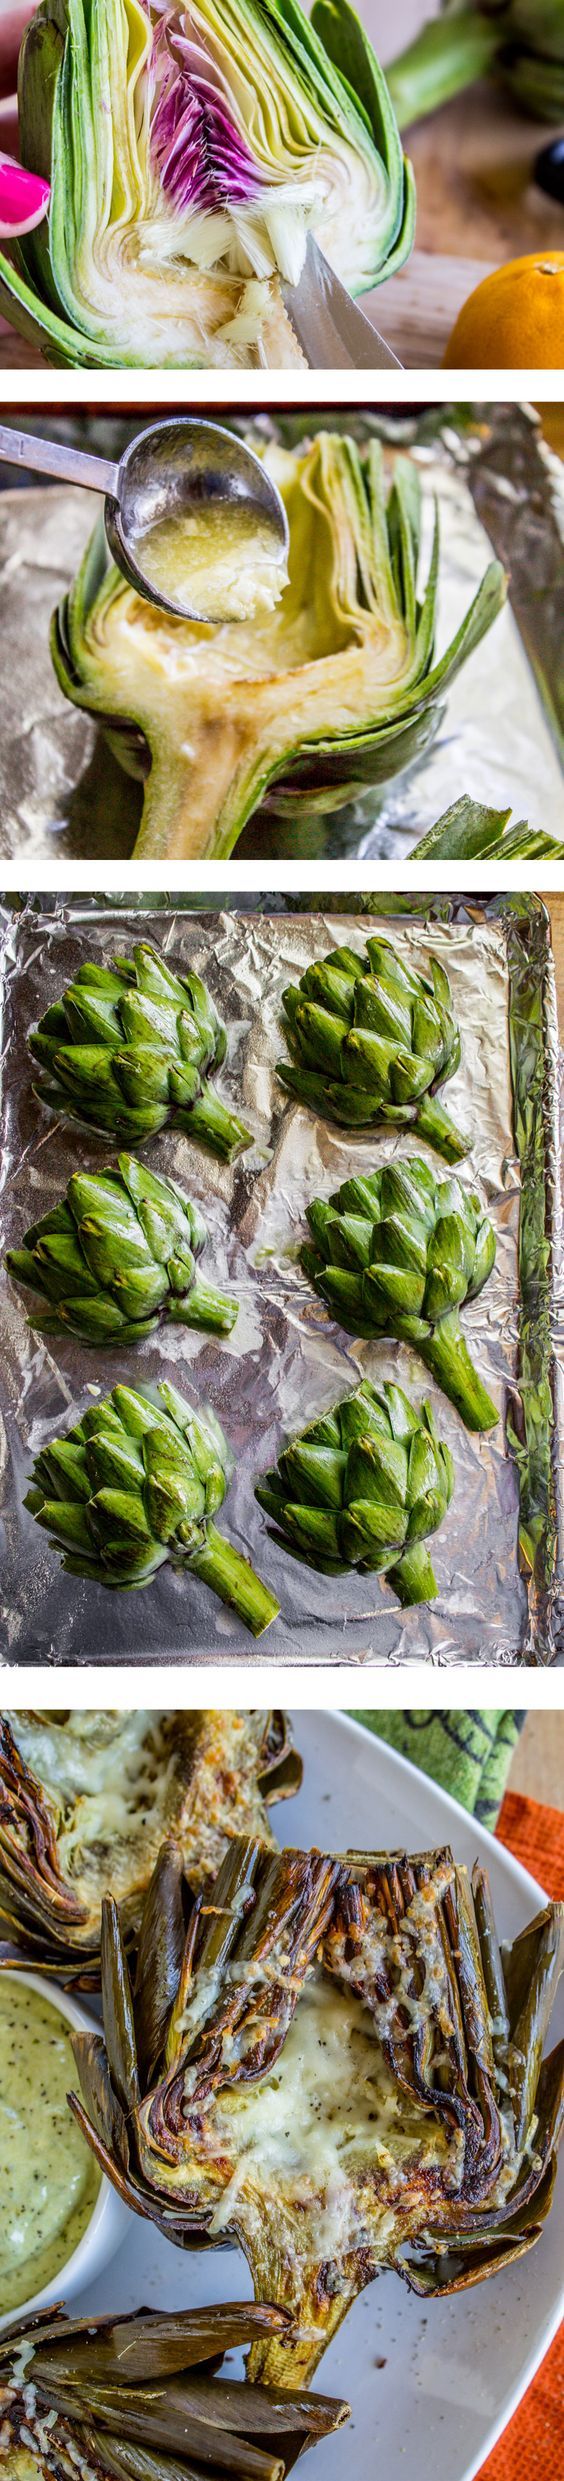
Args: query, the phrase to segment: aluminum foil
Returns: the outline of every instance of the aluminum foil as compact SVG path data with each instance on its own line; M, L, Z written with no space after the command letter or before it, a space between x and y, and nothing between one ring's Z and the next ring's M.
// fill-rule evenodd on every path
M537 1576L527 1578L519 1552L520 1504L531 1477L531 1456L512 1459L504 1424L484 1438L471 1437L414 1354L402 1344L356 1343L332 1324L301 1274L297 1253L308 1199L331 1191L353 1166L367 1172L385 1154L420 1149L419 1138L380 1131L369 1139L327 1127L285 1098L274 1071L284 1047L279 1009L284 985L341 938L359 940L367 919L209 912L134 910L90 899L31 904L6 922L3 952L3 1112L0 1203L2 1248L20 1245L26 1227L52 1204L75 1166L102 1167L111 1151L105 1138L56 1118L33 1098L26 1032L89 954L110 957L141 934L205 976L230 1035L221 1087L255 1133L255 1147L230 1167L218 1165L181 1132L165 1131L149 1149L152 1166L179 1179L204 1210L210 1239L202 1269L239 1298L237 1326L221 1344L166 1324L134 1352L93 1354L75 1340L34 1337L20 1290L3 1279L0 1301L0 1518L3 1532L0 1644L5 1661L26 1662L265 1660L381 1662L546 1662L556 1654L554 1450L558 1332L552 1268L561 1266L555 1131L555 1014L546 917L533 898L484 902L442 900L448 919L400 918L392 927L400 951L422 966L431 949L447 966L463 1039L463 1065L447 1089L449 1109L474 1138L464 1171L478 1185L497 1233L497 1264L482 1297L464 1313L465 1332L487 1386L518 1432L519 1238L525 1204L548 1214L548 1239L527 1306L530 1389L545 1425L551 1485L541 1519ZM279 1596L282 1615L257 1646L203 1586L166 1566L144 1592L121 1595L65 1575L55 1552L22 1505L33 1453L122 1377L144 1386L161 1376L214 1405L234 1452L234 1475L220 1522ZM364 1374L373 1379L394 1375L418 1400L428 1396L455 1458L456 1488L449 1512L430 1546L439 1589L436 1602L403 1613L384 1579L357 1575L326 1579L277 1548L254 1498L254 1484L292 1434ZM535 955L532 1009L515 967L515 906L527 931L519 956ZM529 1118L524 1190L512 1132L516 1085ZM533 1440L537 1463L541 1441L537 1420Z
M440 652L463 618L495 547L510 569L511 601L451 687L434 744L424 760L382 794L374 793L333 816L320 815L301 832L300 852L402 857L462 790L561 836L563 831L564 684L561 653L564 618L563 484L561 470L540 443L537 426L524 407L475 408L472 428L446 421L437 436L436 419L401 425L421 472L425 509L423 575L430 545L434 496L438 497L442 526L437 646ZM127 857L132 851L140 816L140 790L125 774L90 720L64 701L48 655L51 613L76 571L99 505L93 493L55 488L0 493L0 852L19 859L25 878L39 859ZM249 824L237 849L238 857L295 857L295 805L287 825L267 807ZM280 417L278 427L288 440L337 417L313 411L306 417ZM362 439L376 425L371 417L346 413L337 419ZM265 436L273 419L246 417L243 426L250 437ZM385 424L390 468L396 449ZM96 424L89 420L88 442L95 445Z

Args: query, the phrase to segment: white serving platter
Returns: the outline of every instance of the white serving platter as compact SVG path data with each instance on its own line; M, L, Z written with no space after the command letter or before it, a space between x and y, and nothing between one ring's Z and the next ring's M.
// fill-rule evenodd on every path
M352 2407L350 2444L346 2430L322 2443L311 2462L312 2481L342 2481L343 2456L359 2481L373 2481L376 2472L397 2481L473 2481L528 2385L556 2330L564 2307L564 2182L561 2171L554 2206L537 2249L510 2270L449 2301L419 2302L392 2273L379 2278L360 2298L326 2356L317 2380L320 2389L347 2397ZM298 1798L273 1815L281 1837L294 1844L415 1850L450 1842L457 1858L470 1864L479 1856L489 1869L498 1928L503 1937L513 1936L538 1908L541 1890L505 1849L434 1784L346 1716L308 1711L294 1715L296 1736L304 1756L304 1783ZM250 2281L243 2256L233 2249L186 2256L163 2240L148 2223L132 2216L125 2240L105 2275L73 2300L73 2315L149 2305L169 2309L250 2296ZM554 2021L554 2041L564 2030L564 2007L559 2025Z

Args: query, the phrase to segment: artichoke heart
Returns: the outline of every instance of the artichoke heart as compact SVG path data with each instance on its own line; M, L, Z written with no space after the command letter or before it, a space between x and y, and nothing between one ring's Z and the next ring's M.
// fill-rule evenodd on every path
M301 1782L301 1763L287 1718L281 1711L136 1711L5 1712L0 1718L0 1933L21 1951L25 1962L93 1987L99 1978L101 1903L110 1886L118 1903L124 1936L134 1938L149 1880L164 1837L172 1838L193 1891L213 1879L230 1837L251 1832L268 1846L274 1842L267 1811L272 1802L291 1796Z
M349 1177L327 1200L315 1198L306 1212L312 1239L302 1247L301 1265L332 1314L347 1331L362 1337L394 1336L414 1345L471 1430L493 1428L497 1412L471 1361L460 1326L459 1307L480 1293L492 1270L496 1252L495 1234L476 1192L468 1190L456 1177L438 1180L425 1159L415 1156L389 1159L371 1177Z
M146 2310L73 2320L59 2306L11 2324L0 2343L0 2389L2 2406L1 2463L7 2481L76 2481L77 2471L90 2481L203 2481L212 2464L216 2481L282 2481L301 2455L349 2418L349 2405L337 2399L256 2385L220 2373L224 2354L285 2332L289 2322L283 2310L246 2303L170 2312Z
M435 644L439 565L438 516L425 586L418 583L423 515L418 471L408 458L396 457L390 484L378 441L362 456L353 440L323 431L298 451L269 442L261 451L267 470L282 494L290 526L289 581L274 610L248 621L209 626L168 618L132 592L109 561L103 528L97 529L72 589L53 619L51 646L57 678L67 697L99 718L121 763L145 775L143 815L135 853L153 858L227 857L264 796L286 817L298 852L303 821L320 809L334 809L386 783L424 752L442 720L444 692L494 621L505 598L505 574L492 561L450 645L437 658Z
M282 282L299 282L310 228L341 279L353 294L373 286L402 265L412 246L415 213L413 176L403 154L384 76L349 0L315 0L311 20L293 0L105 0L41 0L22 45L19 84L22 153L29 169L43 168L52 188L47 232L0 263L0 306L53 363L93 367L222 368L305 366L283 301Z
M562 2108L563 2049L540 2064L564 1952L562 1907L548 1907L501 1960L485 1875L477 1869L471 1884L448 1850L414 1856L284 1851L273 1857L243 1839L228 1852L211 1894L193 1905L172 1980L166 1964L171 1945L171 1891L161 1863L148 1898L133 1990L114 1904L103 1907L104 2039L78 2034L74 2044L83 2098L71 2097L78 2124L123 2197L181 2247L227 2232L243 2246L259 2300L269 2299L290 2314L294 2332L258 2342L251 2352L250 2375L291 2388L306 2384L355 2295L385 2266L424 2294L450 2290L494 2272L536 2241L549 2204Z

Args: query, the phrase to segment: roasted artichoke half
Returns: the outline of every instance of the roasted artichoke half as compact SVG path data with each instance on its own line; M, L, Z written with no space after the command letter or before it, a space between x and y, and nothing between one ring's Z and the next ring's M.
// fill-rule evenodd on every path
M212 1882L230 1838L249 1833L269 1847L275 1843L267 1812L271 1804L292 1795L300 1787L302 1768L288 1719L281 1711L136 1711L5 1712L0 1718L0 1952L12 1970L16 1946L24 1963L92 1988L99 1982L101 1905L110 1888L119 1907L122 1934L128 1945L135 1937L154 1864L164 1838L172 1838L193 1892Z
M228 2233L243 2246L258 2296L290 2311L294 2332L253 2346L250 2375L282 2386L306 2385L355 2295L383 2268L392 2267L421 2295L448 2292L494 2273L538 2240L551 2199L563 2110L564 2045L542 2060L564 1950L563 1907L547 1906L501 1957L485 1874L477 1867L471 1883L448 1850L414 1856L283 1851L273 1856L249 1839L230 1846L210 1896L191 1898L171 1846L160 1856L146 1901L133 1991L116 1906L108 1899L103 1918L104 2033L74 2037L83 2098L72 2096L74 2114L102 2167L130 2206L181 2247Z
M73 2320L57 2307L11 2325L0 2341L0 2464L7 2481L77 2481L77 2471L92 2481L205 2481L211 2469L219 2481L282 2481L303 2452L348 2419L349 2405L336 2399L246 2383L220 2374L224 2353L283 2334L289 2321L277 2307L232 2304L175 2313L141 2309L131 2314Z
M311 19L295 0L162 0L41 0L21 48L19 89L22 160L52 184L48 224L36 241L0 258L0 308L54 365L218 368L305 365L283 302L282 284L299 282L310 228L348 290L359 294L402 265L412 246L415 208L413 177L403 155L386 82L359 19L345 0L316 0Z
M109 561L103 527L96 530L72 589L54 616L50 649L64 695L99 718L121 763L145 779L143 815L135 855L164 858L228 857L263 797L290 817L294 853L311 814L336 809L388 782L424 752L442 720L444 692L500 612L505 593L504 571L493 561L449 646L435 654L440 558L438 516L425 585L420 585L422 512L419 472L411 459L396 455L390 483L377 440L362 456L352 438L322 431L305 446L290 450L269 442L260 453L285 503L290 533L289 582L274 610L249 621L211 627L167 618L133 593Z
M398 1127L411 1126L451 1163L462 1159L470 1142L456 1126L439 1099L439 1088L455 1074L461 1059L461 1040L448 977L442 964L432 955L424 975L401 958L390 940L380 935L369 938L363 951L341 946L307 967L298 985L288 985L282 994L286 1037L292 1060L277 1063L277 1075L289 1094L322 1117L352 1129L369 1128L379 1122Z

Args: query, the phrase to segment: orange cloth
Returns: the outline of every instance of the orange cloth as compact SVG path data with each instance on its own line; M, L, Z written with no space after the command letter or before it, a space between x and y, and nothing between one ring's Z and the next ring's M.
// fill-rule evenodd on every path
M480 2472L477 2481L562 2481L564 2470L564 2327L560 2332L523 2399L522 2404ZM518 1794L507 1793L503 1801L496 1834L554 1899L564 1899L564 1814L553 1808L541 1806Z

